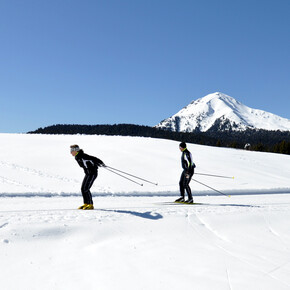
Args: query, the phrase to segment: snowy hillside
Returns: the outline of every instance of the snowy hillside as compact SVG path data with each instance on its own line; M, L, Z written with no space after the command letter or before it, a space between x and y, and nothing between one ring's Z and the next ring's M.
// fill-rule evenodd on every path
M1 290L76 290L80 289L125 290L212 290L257 290L290 289L290 232L289 228L290 212L290 156L274 154L187 144L197 166L194 179L232 196L224 196L194 181L190 182L196 205L185 205L172 203L178 196L178 183L181 172L179 142L149 138L108 136L0 134L0 266ZM69 151L70 144L78 144L89 154L97 156L108 165L158 183L158 186L144 183L142 187L101 168L93 189L95 210L85 211L76 209L82 202L80 191L83 173ZM235 179L204 176L197 173L225 175Z
M1 141L0 160L0 194L7 196L36 195L42 196L61 195L79 195L83 172L69 152L69 145L77 143L87 153L96 156L110 166L142 177L159 184L157 186L145 183L141 186L126 180L100 167L98 180L92 190L96 194L108 195L113 194L123 195L138 194L148 195L157 193L175 195L179 188L178 184L180 176L180 152L178 146L179 142L152 138L85 135L44 135L0 134ZM282 188L290 188L289 182L290 162L290 156L283 155L230 149L190 144L189 148L192 153L194 161L197 165L197 172L234 176L235 180L226 180L222 179L210 180L202 175L198 177L200 181L207 181L222 190L233 192L255 192L260 189L271 190ZM214 193L206 188L198 184L194 184L197 193Z
M264 111L250 108L237 101L233 98L222 93L217 92L217 93L210 94L191 103L170 118L166 119L156 126L162 128L180 132L191 132L195 130L204 131L211 129L214 125L220 130L228 130L230 127L234 130L244 130L247 128L253 128L269 130L273 130L290 131L290 120L278 116Z

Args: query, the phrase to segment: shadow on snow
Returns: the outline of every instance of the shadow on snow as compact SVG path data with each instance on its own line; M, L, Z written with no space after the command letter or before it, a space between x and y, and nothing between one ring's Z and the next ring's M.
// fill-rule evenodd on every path
M161 214L157 213L153 213L150 211L148 211L143 213L134 211L124 210L117 210L101 209L97 209L100 211L110 212L114 212L124 214L128 214L142 218L146 219L155 220L161 219L164 217Z

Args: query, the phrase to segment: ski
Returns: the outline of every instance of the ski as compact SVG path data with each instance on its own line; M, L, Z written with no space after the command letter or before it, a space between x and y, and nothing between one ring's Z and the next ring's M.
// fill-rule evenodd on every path
M191 205L211 205L207 203L198 203L196 202L192 203L188 204L190 203L178 202L173 201L169 202L171 201L167 202L166 201L164 202L157 202L154 204L161 205L176 206L186 205L184 206Z
M177 204L191 205L201 205L201 203L194 203L196 202L191 203L181 202L176 202L176 201L172 203Z

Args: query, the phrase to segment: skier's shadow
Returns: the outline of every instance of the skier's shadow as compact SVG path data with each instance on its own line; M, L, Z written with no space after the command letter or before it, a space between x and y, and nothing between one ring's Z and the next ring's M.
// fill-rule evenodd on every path
M153 213L150 211L145 212L143 213L134 211L124 210L114 210L104 209L100 209L101 211L110 212L114 212L124 214L128 214L139 217L147 219L155 220L162 219L163 217L161 214L157 213Z

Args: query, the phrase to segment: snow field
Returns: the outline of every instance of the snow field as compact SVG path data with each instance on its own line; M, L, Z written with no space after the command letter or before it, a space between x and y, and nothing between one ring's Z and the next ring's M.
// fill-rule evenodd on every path
M290 205L290 195L268 195L264 198L257 195L234 196L231 201L226 202L224 197L204 197L199 197L200 205L185 205L171 204L172 197L95 197L95 211L73 210L79 202L79 197L0 198L0 261L1 283L5 289L95 289L216 289L289 289L290 253L289 209Z
M178 183L181 172L178 142L157 139L109 136L65 136L0 134L0 272L1 290L26 290L100 289L104 290L127 289L162 290L193 289L199 290L290 289L290 207L289 156L188 144L189 149L197 166L196 172L234 176L234 180L195 175L194 178L226 193L231 194L231 198L217 194L195 182L191 184L196 205L171 204L178 195ZM106 164L156 182L159 186L149 185L139 186L102 169L92 189L94 195L95 211L84 211L75 209L83 203L80 192L83 173L69 152L69 145L78 143L86 152L102 159Z
M88 154L97 156L107 165L138 176L157 183L157 186L143 182L144 186L140 186L124 179L100 167L98 178L92 189L94 195L154 195L177 196L179 189L178 184L181 172L180 163L180 152L178 146L179 142L159 139L134 137L70 135L35 135L13 134L0 134L1 145L0 149L0 196L57 196L80 195L80 187L83 177L83 172L69 152L69 145L77 143ZM205 173L229 176L236 179L214 178L195 174L194 178L212 187L230 194L244 194L290 192L290 155L283 155L248 151L188 144L189 149L197 166L196 173ZM215 192L200 184L192 182L192 188L195 195L215 194Z

